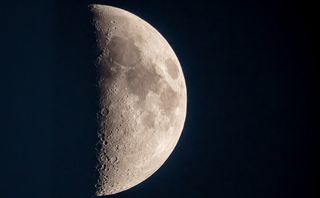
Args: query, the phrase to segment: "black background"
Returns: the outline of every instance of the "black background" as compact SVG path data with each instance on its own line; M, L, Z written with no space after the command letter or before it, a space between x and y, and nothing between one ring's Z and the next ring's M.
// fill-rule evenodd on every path
M315 110L318 74L315 69L316 65L315 41L316 13L315 5L310 2L276 1L238 1L234 0L220 1L128 1L74 1L63 0L22 1L5 1L1 3L1 103L1 153L0 198L38 198L91 197L94 191L95 173L96 114L98 105L96 82L96 72L93 62L96 52L93 44L94 38L87 6L90 2L112 5L131 11L153 25L169 42L179 58L185 74L188 93L188 112L184 130L178 145L166 163L150 178L141 184L127 191L109 197L206 197L229 198L239 197L248 198L266 197L271 198L316 197L315 168L316 127Z

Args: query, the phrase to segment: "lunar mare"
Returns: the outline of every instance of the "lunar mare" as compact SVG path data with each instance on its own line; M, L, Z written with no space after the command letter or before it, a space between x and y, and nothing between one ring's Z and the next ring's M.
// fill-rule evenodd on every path
M99 164L98 168L99 178L96 187L96 196L114 194L128 189L142 182L154 173L166 160L172 152L178 141L182 131L186 115L187 98L185 81L179 61L168 43L157 30L140 18L124 10L114 7L99 5L91 5L90 8L93 14L93 21L96 31L96 39L99 52L96 63L99 73L100 107L99 118L99 143L98 156Z

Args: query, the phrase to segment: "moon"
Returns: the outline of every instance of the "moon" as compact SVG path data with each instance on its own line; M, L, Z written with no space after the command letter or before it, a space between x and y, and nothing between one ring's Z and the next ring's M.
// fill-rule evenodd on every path
M99 176L96 186L96 195L101 196L113 194L129 189L144 181L160 168L172 152L180 137L185 122L187 105L187 95L184 75L178 59L169 44L155 28L137 16L124 10L114 7L94 4L90 6L93 17L93 22L96 33L96 43L98 51L96 62L99 78L99 87L100 95L98 120L99 126L98 135L99 139L98 158L98 164L97 168Z

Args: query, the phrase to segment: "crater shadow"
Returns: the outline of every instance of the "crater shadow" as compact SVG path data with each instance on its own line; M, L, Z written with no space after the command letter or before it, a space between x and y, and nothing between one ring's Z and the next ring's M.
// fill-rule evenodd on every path
M97 142L97 121L98 103L97 72L94 63L96 56L94 29L90 19L92 18L87 2L57 1L54 6L55 10L53 37L55 44L55 67L52 74L54 81L54 110L54 128L51 164L51 193L52 197L94 197L94 187L97 177L97 173L95 169L97 163L95 146Z

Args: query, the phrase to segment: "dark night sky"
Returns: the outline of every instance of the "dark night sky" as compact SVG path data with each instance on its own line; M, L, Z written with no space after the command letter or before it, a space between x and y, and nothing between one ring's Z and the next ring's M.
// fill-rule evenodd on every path
M234 0L220 1L158 1L126 0L110 1L42 0L28 1L16 0L1 2L1 87L1 114L1 151L0 198L7 198L84 198L91 197L96 174L93 169L95 165L96 119L97 105L96 72L92 62L95 52L87 5L94 2L123 8L141 17L155 27L169 42L179 58L185 74L188 92L188 112L184 131L176 148L166 163L149 179L132 189L110 197L133 198L183 197L246 198L291 198L316 197L315 168L315 134L316 130L315 109L318 73L314 70L316 66L315 43L316 7L306 1L298 3L291 1L238 1Z

